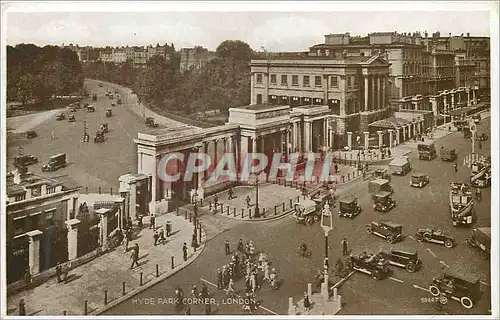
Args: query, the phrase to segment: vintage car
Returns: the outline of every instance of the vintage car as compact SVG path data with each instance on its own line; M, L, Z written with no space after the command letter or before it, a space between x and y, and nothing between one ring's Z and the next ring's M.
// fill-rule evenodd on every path
M487 227L482 227L478 228L474 228L472 231L472 236L465 241L472 247L477 247L481 249L483 251L489 254L490 254L491 240L491 228Z
M103 87L103 83L99 83L99 87Z
M477 141L484 141L488 140L488 135L484 133L477 133L475 137Z
M69 109L70 112L77 112L77 108L75 106L71 106Z
M394 175L405 175L412 170L412 166L409 157L404 156L402 157L396 158L392 160L389 164L389 171Z
M86 111L89 112L95 112L95 109L93 105L89 105L86 107Z
M390 180L382 179L375 179L373 180L368 182L368 190L371 195L384 191L388 192L391 194L394 192L393 188L389 181Z
M68 118L68 122L75 122L76 120L74 115L69 115Z
M416 231L415 238L419 241L430 242L439 244L443 245L448 248L453 248L456 244L456 242L449 232L445 232L441 229L427 228L421 228Z
M354 270L362 272L371 275L374 279L379 280L383 279L387 277L389 272L389 261L384 259L378 255L374 254L366 254L366 251L361 254L357 255L351 255L345 263L346 268L349 270Z
M396 206L396 203L392 198L390 193L386 191L382 191L380 192L372 195L372 198L374 202L373 207L376 211L383 212L385 212L384 213L389 211Z
M122 100L121 99L117 99L117 104L122 104Z
M56 118L57 121L65 120L65 114L63 113L61 113L57 115Z
M157 127L158 125L153 117L146 117L145 122L145 124L149 127Z
M15 156L14 159L14 166L17 167L27 166L29 165L38 163L38 159L35 156L31 155L23 155L21 156Z
M321 219L320 210L319 210L315 201L308 199L304 199L294 205L294 215L296 219L297 223L303 223L307 225L311 225L315 222L319 222Z
M377 179L384 179L390 181L391 179L391 175L389 174L387 169L376 169L374 172L374 177Z
M427 185L430 181L428 175L423 174L419 173L413 173L410 182L410 186L415 187L421 188Z
M368 234L373 234L383 238L387 240L390 244L403 240L402 229L402 225L393 222L388 220L380 220L378 221L374 221L370 224L366 226L366 230Z
M34 130L29 130L28 132L27 130L26 137L29 139L37 137L37 132Z
M106 108L106 117L111 117L112 115L112 109L108 108L107 110Z
M103 123L105 124L101 124L100 128L100 132L101 130L104 134L105 133L109 132L109 128L108 123Z
M381 250L379 253L380 256L386 260L388 260L391 265L397 266L405 269L411 273L416 271L420 269L422 265L422 261L418 257L418 252L413 250L411 251L401 250L392 248L388 250Z
M354 196L350 195L339 200L339 216L342 217L347 217L352 219L353 218L359 214L362 210L359 204L358 203L358 198Z
M105 139L104 132L99 131L97 132L96 133L96 134L94 138L94 143L101 143L105 141Z
M442 147L441 146L440 153L440 157L442 161L455 161L457 158L457 154L455 149L450 149Z
M462 272L449 267L442 276L433 279L433 283L429 286L429 290L432 295L437 297L443 294L445 297L449 297L460 302L464 308L470 309L477 303L481 295L479 278L475 276L465 274Z

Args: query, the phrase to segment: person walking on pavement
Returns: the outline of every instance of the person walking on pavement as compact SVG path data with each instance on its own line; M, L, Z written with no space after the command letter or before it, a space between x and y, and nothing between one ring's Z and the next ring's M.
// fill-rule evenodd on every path
M226 255L230 255L230 245L228 240L226 240L225 243L225 253Z
M215 212L217 212L218 204L218 196L216 195L215 194L214 199Z
M186 243L185 241L182 247L183 255L184 262L185 261L187 261L188 252L188 248Z
M228 191L229 196L228 199L228 200L232 200L234 197L234 191L232 187L230 187Z
M251 204L251 199L249 195L247 195L246 200L247 207L248 209L251 205L250 202Z
M154 214L151 214L150 219L150 229L155 229L155 218Z
M335 173L338 173L338 166L336 163L334 166Z
M159 238L158 230L157 232L156 230L153 236L154 240L154 246L156 246Z
M341 240L342 248L343 256L347 256L348 254L348 243L346 238L344 237L342 241Z
M234 283L233 278L230 278L229 281L228 286L228 290L227 288L226 294L229 295L233 296L235 294Z
M129 235L131 234L130 229L127 229L125 232L125 252L128 252L128 247L131 236Z
M311 306L311 305L308 294L306 293L308 292L304 292L304 299L303 303L304 305L305 311L309 311Z
M217 287L219 290L223 289L223 285L222 272L220 268L218 269L217 270Z
M160 228L158 243L161 244L166 244L166 240L164 232L164 231L163 227L161 230Z
M132 263L130 269L133 269L134 265L139 266L138 262L139 258L139 248L138 244L136 244L133 249L131 256Z
M198 246L197 237L198 239L197 234L195 230L192 235L192 241L191 246L193 247L194 251L195 253Z
M454 171L457 172L458 172L458 166L456 162L454 165Z

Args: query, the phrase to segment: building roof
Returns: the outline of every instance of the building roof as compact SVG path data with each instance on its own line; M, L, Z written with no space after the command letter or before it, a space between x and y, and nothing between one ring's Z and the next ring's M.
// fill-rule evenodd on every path
M62 191L81 188L81 185L77 181L68 175L61 176L55 177L47 177L31 173L27 173L22 175L22 181L18 184L14 183L14 174L8 174L6 178L7 194L8 197L19 195L25 193L25 188L31 188L36 187L42 185L46 185L49 187L62 186Z
M371 126L389 129L395 129L410 123L412 122L402 118L391 117L384 119L380 120L370 123L369 126Z
M259 111L264 110L270 110L280 108L278 109L283 109L284 106L282 105L263 104L257 104L255 105L250 105L242 107L236 108L234 109L243 109Z

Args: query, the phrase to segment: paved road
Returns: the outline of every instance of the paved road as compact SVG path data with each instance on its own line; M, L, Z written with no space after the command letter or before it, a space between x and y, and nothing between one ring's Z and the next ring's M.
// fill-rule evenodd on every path
M30 166L29 170L36 173L41 173L41 165L47 162L51 155L63 152L67 154L69 166L52 173L43 173L52 176L69 174L77 178L83 187L89 187L89 191L96 191L99 186L106 188L118 186L118 179L120 175L136 170L136 149L132 140L136 137L138 132L144 132L148 130L140 116L131 110L130 104L135 101L131 98L122 105L118 105L113 108L113 117L105 118L105 110L111 107L111 100L105 96L106 86L98 87L98 81L86 80L89 91L98 95L98 99L95 103L85 98L81 103L92 103L96 108L96 113L88 113L82 108L71 114L68 109L62 110L66 115L75 114L76 122L70 124L67 120L56 121L55 116L58 112L45 113L51 117L42 121L26 121L32 123L39 136L33 139L25 139L25 133L9 133L7 147L7 170L13 170L13 157L19 154L19 147L22 146L24 154L32 154L39 158L40 163ZM107 122L111 131L107 135L107 140L103 143L93 144L93 136L101 124ZM81 143L84 130L84 121L86 121L91 138L89 143ZM120 88L120 94L125 98L125 91ZM52 132L55 132L56 139L52 140Z
M331 262L341 257L340 242L345 235L348 239L350 248L355 252L366 251L377 251L380 247L387 248L388 244L382 239L365 233L365 225L382 216L404 225L403 233L413 235L418 227L439 226L451 231L460 244L451 250L435 244L421 244L409 237L396 247L418 249L424 268L412 275L401 269L395 269L391 279L376 281L367 275L356 273L343 286L341 292L346 303L340 314L486 314L490 306L489 301L490 297L489 286L482 284L483 297L477 306L470 310L462 308L457 302L451 301L444 311L437 311L432 304L421 299L430 296L428 292L417 287L427 288L434 277L441 274L443 265L459 265L480 277L483 283L489 283L489 262L477 251L468 247L464 242L471 232L470 228L452 228L448 211L448 189L450 181L468 181L469 171L461 166L457 175L452 164L435 159L431 162L418 160L416 151L411 154L414 170L429 174L432 183L421 190L409 187L409 177L393 177L392 182L396 191L395 196L398 206L387 214L375 213L371 207L371 201L367 191L367 182L357 184L342 192L356 194L364 210L361 215L352 220L335 217L335 228L329 238L330 247L329 252ZM108 311L107 314L179 314L172 304L157 303L158 298L171 297L176 286L181 286L187 294L193 284L201 285L204 280L215 282L217 267L229 262L223 251L223 243L227 239L235 246L239 238L254 241L258 250L268 253L271 262L283 280L281 288L275 292L266 286L258 292L264 308L257 311L261 314L287 314L287 297L294 297L295 301L301 298L307 283L312 280L318 267L322 265L324 250L324 235L319 225L310 226L298 225L292 217L286 217L277 221L253 222L242 222L210 240L201 257L180 273L137 295L135 299L153 298L156 303L152 305L139 304L141 300L129 300ZM438 150L442 145L455 147L459 155L459 166L470 150L470 143L457 132L435 142ZM477 226L490 226L489 208L490 190L486 188L483 192L483 201L475 205L478 216ZM219 305L216 309L216 314L243 314L242 306L224 304L224 293L208 285ZM308 259L300 258L295 251L303 239L312 250L312 257ZM479 128L489 133L489 120L483 120ZM192 309L192 314L203 314L204 309L199 306ZM241 290L243 286L240 280L236 285L236 290ZM482 150L486 155L490 150Z

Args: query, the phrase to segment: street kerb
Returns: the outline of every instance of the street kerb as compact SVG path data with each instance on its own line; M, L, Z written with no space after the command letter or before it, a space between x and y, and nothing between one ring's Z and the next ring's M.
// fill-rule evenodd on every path
M185 262L177 266L173 269L163 274L158 277L153 278L152 280L133 290L120 297L113 300L103 307L95 310L89 313L89 315L99 315L108 310L133 297L134 296L147 289L174 275L186 267L198 258L198 257L204 250L207 239L206 231L204 230L202 233L202 239L201 244L189 259Z

